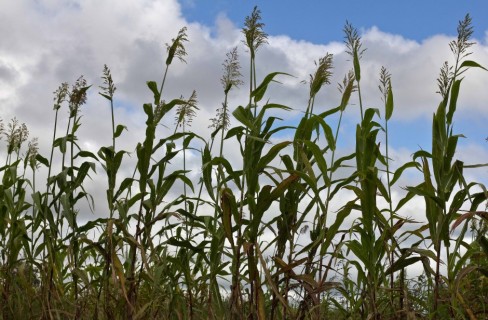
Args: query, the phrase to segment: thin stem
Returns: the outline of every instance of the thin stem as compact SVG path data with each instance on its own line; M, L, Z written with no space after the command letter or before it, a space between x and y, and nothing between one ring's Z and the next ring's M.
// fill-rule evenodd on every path
M361 121L362 123L364 119L363 108L362 96L361 92L360 81L357 81L357 86L359 101L360 107Z
M165 70L162 82L160 88L159 92L160 98L161 99L157 102L159 103L161 100L162 95L164 86L165 84L166 79L168 70L169 68L169 64L167 64Z

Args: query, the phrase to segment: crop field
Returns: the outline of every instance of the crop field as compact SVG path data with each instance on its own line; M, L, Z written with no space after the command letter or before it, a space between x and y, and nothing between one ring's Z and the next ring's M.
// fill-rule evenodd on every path
M188 29L182 28L166 46L160 80L147 82L147 102L140 102L145 116L145 134L131 150L119 147L125 136L131 134L118 120L114 105L118 93L116 78L107 64L101 72L101 86L92 85L82 76L74 84L62 83L54 93L52 113L54 127L43 139L49 138L50 152L41 155L36 139L28 140L29 128L16 118L1 121L0 132L4 162L0 168L0 319L395 319L488 319L488 192L482 182L467 180L465 169L486 174L486 164L466 164L457 157L458 140L464 136L454 126L456 114L463 111L456 104L471 69L488 71L471 57L473 28L469 14L459 22L457 39L447 44L452 54L449 62L438 61L438 104L431 123L430 149L418 149L408 162L392 164L389 143L390 120L395 117L394 75L382 66L374 84L363 84L361 65L367 55L359 31L349 22L342 28L351 66L332 101L340 102L325 109L316 107L315 99L324 87L330 86L334 65L334 54L324 53L303 87L309 94L298 119L286 117L299 107L290 106L270 94L285 81L301 81L290 74L277 70L259 78L259 50L269 43L258 7L244 20L241 44L248 56L239 55L237 47L228 52L222 64L222 102L210 124L212 135L202 136L193 131L192 120L199 115L198 91L189 96L167 96L173 65L187 62ZM100 100L100 104L111 110L111 118L103 119L111 132L110 143L93 152L77 136L83 124L83 108L88 98ZM81 220L81 210L93 209L96 201L87 186L93 177L104 177L104 189L95 191L103 196L107 212ZM341 145L343 116L354 113L359 120L354 129L355 149L345 153ZM383 105L371 108L360 91L363 85L375 85ZM403 214L414 204L422 203L424 221L417 221ZM417 183L403 186L401 197L391 195L406 173L415 176ZM229 105L229 96L237 91L247 97L237 105ZM188 158L198 159L198 168L189 165ZM229 144L240 152L228 154ZM421 274L410 274L414 265ZM240 68L245 59L248 70Z

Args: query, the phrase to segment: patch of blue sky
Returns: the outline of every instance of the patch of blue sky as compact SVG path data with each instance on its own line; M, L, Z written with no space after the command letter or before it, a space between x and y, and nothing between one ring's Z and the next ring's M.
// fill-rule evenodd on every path
M190 22L198 22L212 27L218 15L223 14L239 27L243 25L244 17L248 16L256 4L261 11L266 33L273 35L287 35L296 40L304 40L316 43L324 43L341 40L343 36L342 30L346 19L358 28L368 29L374 26L385 32L401 35L406 38L421 41L433 35L438 34L456 35L457 21L462 20L468 12L473 19L474 37L480 41L484 41L488 27L488 20L486 16L488 9L488 1L473 1L441 0L423 1L419 0L405 1L378 0L374 1L357 0L343 1L331 1L313 0L307 1L285 0L236 1L220 0L181 0L183 16Z

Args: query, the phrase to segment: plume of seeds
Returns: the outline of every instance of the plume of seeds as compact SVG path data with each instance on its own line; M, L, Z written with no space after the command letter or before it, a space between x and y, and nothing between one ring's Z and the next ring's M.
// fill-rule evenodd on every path
M452 67L451 68L446 60L441 68L439 76L437 79L438 89L440 89L436 92L441 95L443 99L446 99L449 92L449 89L451 81Z
M187 54L186 50L184 46L184 42L188 42L187 34L186 33L187 29L188 28L184 27L179 30L177 37L172 39L172 44L170 45L166 43L167 50L168 54L168 56L166 60L166 65L170 65L175 57L176 57L182 62L186 63L186 60L184 58Z
M324 57L320 58L318 63L318 65L316 61L315 64L317 67L316 71L314 75L310 74L310 97L314 97L317 94L324 84L330 84L330 77L332 76L333 60L333 55L328 53Z
M350 23L346 21L346 24L344 28L345 38L345 42L347 50L346 52L353 58L354 71L355 75L356 81L360 81L360 68L359 61L362 57L362 55L366 49L362 49L361 37L359 35L357 29L353 27Z
M338 89L341 94L342 94L341 107L342 111L346 107L352 94L353 93L357 90L357 86L355 84L355 78L354 71L350 70L347 75L344 76L342 84L340 82L338 85Z
M54 93L54 105L53 109L55 110L59 110L59 109L70 93L69 92L69 86L67 82L63 82Z
M227 94L233 86L236 87L243 84L243 82L240 78L243 76L240 72L241 67L239 63L238 56L237 47L234 47L231 51L226 54L226 59L223 64L223 70L224 72L221 81L224 89L224 93Z
M237 47L234 47L231 51L226 54L227 57L223 64L223 74L220 80L223 87L226 98L224 103L222 103L222 108L218 108L216 117L209 120L213 123L208 127L216 129L222 127L225 131L230 125L230 121L229 116L227 110L227 95L232 87L237 87L243 84L243 81L240 79L242 75L240 72L241 67L240 66L238 58Z
M35 137L28 143L28 148L26 156L26 158L32 170L38 168L38 164L36 158L36 157L38 153L38 139L39 138Z
M382 95L382 99L385 104L387 100L389 87L391 86L391 75L384 66L382 66L380 72L380 84L378 87Z
M15 117L7 124L7 130L3 132L4 136L6 137L8 153L17 152L20 150L22 144L28 139L29 133L28 129L25 123L19 124L19 121Z
M80 76L76 81L72 88L69 98L70 117L74 117L78 113L81 106L86 103L87 95L86 93L88 88L87 83L83 76Z
M107 65L104 65L103 74L102 78L104 81L104 86L100 86L101 91L103 92L98 93L107 99L111 101L112 101L116 88L113 81L111 74L111 72Z
M472 53L467 51L475 42L469 42L470 39L473 33L473 28L470 23L472 22L471 18L468 13L463 20L459 22L457 30L458 36L456 40L451 41L449 45L452 52L457 56L457 60L462 59L466 57Z
M466 70L460 72L459 67L459 62L471 54L468 50L476 42L470 42L473 33L473 29L471 25L471 19L468 13L463 20L459 22L457 29L458 35L457 39L450 42L449 45L452 52L456 56L455 68L449 66L447 60L440 69L440 74L437 80L439 91L436 92L442 95L442 99L447 99L447 95L453 80Z
M223 102L222 104L222 108L217 108L217 113L215 117L210 119L211 123L212 124L208 127L216 130L216 129L221 127L224 131L228 129L230 125L230 119L228 113L227 111L226 113L226 106Z
M261 22L261 11L255 6L251 15L246 17L245 20L244 27L242 31L245 36L246 41L245 44L249 48L252 60L255 56L255 53L259 47L263 44L267 43L268 35L262 30L265 24Z
M391 83L391 75L383 65L380 71L380 82L379 89L382 95L382 99L385 105L385 120L387 121L391 118L393 111L394 102L393 101L393 93ZM387 132L387 127L386 130Z
M182 127L190 126L193 119L196 114L196 110L198 110L197 103L197 97L195 89L192 94L185 104L179 105L176 112L175 123L178 126L184 126Z

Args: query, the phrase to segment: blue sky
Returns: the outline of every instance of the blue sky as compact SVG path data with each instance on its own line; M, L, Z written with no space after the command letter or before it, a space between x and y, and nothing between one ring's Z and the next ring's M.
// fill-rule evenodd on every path
M272 35L278 35L285 34L295 39L320 43L338 40L342 38L342 27L347 20L360 28L370 28L375 26L384 31L402 35L407 38L420 41L435 34L443 34L456 35L456 22L463 19L466 13L470 13L475 31L474 36L478 38L484 37L484 33L488 28L488 2L484 1L432 0L427 1L417 0L401 1L375 0L324 1L316 0L303 1L287 0L266 0L258 1L236 0L183 0L181 2L184 16L189 20L212 26L218 14L224 14L235 23L240 26L244 17L250 13L256 4L261 9L267 32Z
M257 5L261 11L266 33L274 36L285 35L291 38L319 44L343 40L343 25L347 20L362 31L376 27L382 31L400 36L420 43L427 39L437 35L456 36L457 24L468 12L473 20L474 36L480 42L486 44L488 25L488 2L480 1L387 1L383 0L375 1L294 1L290 0L278 1L233 1L217 0L213 1L195 0L183 0L181 3L183 16L189 21L203 24L215 31L215 22L219 17L224 16L229 19L237 26L241 26L244 18ZM426 148L430 142L423 137L429 132L419 129L430 127L430 117L421 117L412 122L397 121L393 133L399 137L394 143L413 149L420 147ZM460 127L467 136L478 141L488 135L479 118L468 113L458 115L469 124L459 122ZM412 125L418 126L419 130L411 131Z

